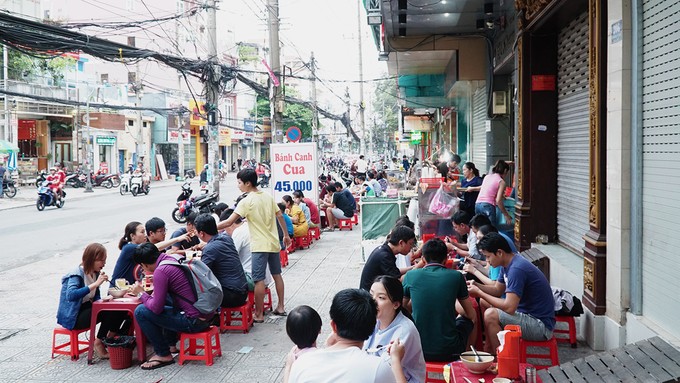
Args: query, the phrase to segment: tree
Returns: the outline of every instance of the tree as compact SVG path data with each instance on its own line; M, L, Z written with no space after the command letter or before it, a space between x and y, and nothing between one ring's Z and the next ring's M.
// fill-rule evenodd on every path
M47 77L52 80L53 85L59 85L63 82L67 69L75 64L75 59L64 57L57 57L44 59L31 56L10 48L8 52L8 78L13 80L34 81L41 77Z
M312 135L312 126L313 114L311 110L302 105L287 103L283 115L283 131L292 126L297 126L302 131L302 139L305 141L311 141ZM261 118L270 116L270 107L269 100L258 95L256 105L256 109L250 110L250 116ZM291 88L287 88L284 90L293 96L296 96L295 91Z
M389 148L394 148L394 134L398 128L398 116L399 106L397 98L397 83L395 78L387 78L376 83L375 88L374 97L372 101L372 108L374 112L373 119L373 142L378 153L390 152Z

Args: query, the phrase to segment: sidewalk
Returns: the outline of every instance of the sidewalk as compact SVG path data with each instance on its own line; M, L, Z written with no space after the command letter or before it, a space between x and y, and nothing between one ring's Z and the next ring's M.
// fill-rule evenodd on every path
M0 382L119 382L124 381L147 382L206 382L210 381L231 382L281 382L285 356L292 346L286 334L284 317L267 316L265 323L255 325L248 334L228 333L221 335L222 357L216 358L214 365L209 367L202 362L189 362L183 366L176 364L152 371L142 371L137 364L126 370L111 370L108 361L95 360L94 365L87 365L87 355L83 354L77 362L63 356L50 359L52 330L55 326L61 275L78 263L81 255L75 253L49 259L6 272L0 272L0 299L0 307L5 307L0 314ZM358 286L361 269L360 230L324 233L320 241L314 242L309 249L296 251L289 256L290 265L282 270L286 288L286 307L287 311L302 303L316 308L323 320L323 328L319 340L322 344L330 332L328 311L332 297L341 289ZM112 270L118 255L116 244L114 240L105 244L109 254L105 270ZM272 286L273 300L277 300Z
M37 197L37 187L29 185L25 185L17 188L17 194L13 199L6 196L0 200L0 210L6 210L35 205ZM66 187L65 190L67 194L67 201L80 200L99 196L115 194L119 194L119 187L108 189L101 187L93 188L93 193L85 193L83 188L78 188ZM176 185L179 183L173 179L168 180L152 181L151 188L162 188Z

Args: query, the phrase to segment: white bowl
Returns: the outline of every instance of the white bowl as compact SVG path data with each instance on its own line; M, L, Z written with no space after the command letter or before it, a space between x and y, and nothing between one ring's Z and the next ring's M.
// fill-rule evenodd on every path
M491 381L494 383L511 383L513 382L509 379L505 378L495 378Z
M465 352L460 355L460 359L467 369L472 373L477 374L481 374L485 373L494 361L494 356L488 353L484 352L478 352L478 353L482 360L481 362L475 362L476 358L474 353L470 352Z
M126 289L122 289L110 288L107 293L115 298L120 298L124 297L127 292L127 290Z

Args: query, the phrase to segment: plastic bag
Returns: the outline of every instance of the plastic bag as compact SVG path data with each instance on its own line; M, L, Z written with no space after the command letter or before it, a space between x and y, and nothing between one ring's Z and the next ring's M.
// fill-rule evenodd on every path
M128 348L133 349L136 345L136 340L135 336L117 336L113 337L107 337L101 341L108 347L113 347Z
M446 218L450 218L454 209L455 209L458 204L458 199L450 195L444 191L444 185L442 184L435 194L431 199L428 211L439 216Z

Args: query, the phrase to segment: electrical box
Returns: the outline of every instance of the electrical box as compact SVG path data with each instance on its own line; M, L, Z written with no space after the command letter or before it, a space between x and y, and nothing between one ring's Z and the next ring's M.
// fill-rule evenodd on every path
M495 115L500 115L507 114L507 97L505 91L494 91L492 98L492 113Z

